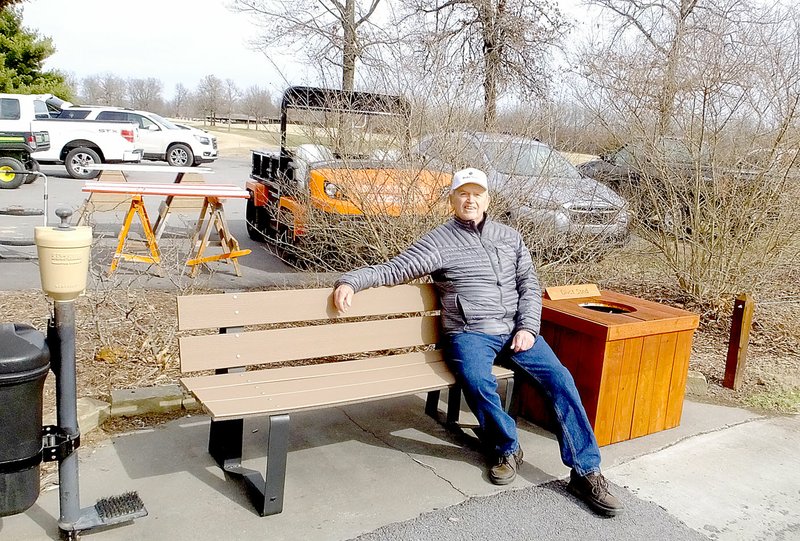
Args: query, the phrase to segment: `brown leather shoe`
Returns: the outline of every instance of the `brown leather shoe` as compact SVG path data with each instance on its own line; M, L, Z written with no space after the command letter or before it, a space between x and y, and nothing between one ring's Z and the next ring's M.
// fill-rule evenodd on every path
M625 509L618 499L608 491L608 485L607 481L601 473L591 473L585 476L580 476L575 470L571 470L570 479L567 487L568 491L583 501L597 514L610 517L618 515Z
M501 456L497 458L497 462L489 469L489 477L492 483L498 485L505 485L513 482L516 477L518 467L523 463L523 450L519 447L512 455Z

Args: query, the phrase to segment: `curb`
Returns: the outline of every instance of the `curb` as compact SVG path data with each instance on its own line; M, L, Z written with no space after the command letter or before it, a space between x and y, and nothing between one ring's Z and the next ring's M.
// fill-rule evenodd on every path
M194 398L185 395L178 384L134 389L112 390L110 403L106 401L88 397L78 398L77 403L78 425L81 433L85 434L100 427L108 418L119 417L136 416L151 413L167 413L183 409L189 412L199 410L199 406ZM57 425L56 414L54 410L43 417L43 425Z
M189 411L200 409L195 399L185 395L181 387L176 384L162 386L115 390L111 392L111 399L109 415L115 417L137 416L149 413L164 413L182 409Z

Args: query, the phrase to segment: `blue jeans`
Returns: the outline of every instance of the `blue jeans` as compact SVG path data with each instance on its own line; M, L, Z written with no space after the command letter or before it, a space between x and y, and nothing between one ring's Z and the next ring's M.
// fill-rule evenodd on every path
M492 366L496 360L504 361L517 371L522 370L538 382L553 405L560 428L557 434L563 463L581 475L600 471L600 454L598 446L571 374L560 362L550 347L541 336L537 336L533 347L523 352L513 352L510 347L513 336L464 332L446 336L446 350L448 362L462 387L467 403L477 418L486 444L492 447L500 455L510 455L519 448L516 422L503 409L497 390L497 381L492 372Z

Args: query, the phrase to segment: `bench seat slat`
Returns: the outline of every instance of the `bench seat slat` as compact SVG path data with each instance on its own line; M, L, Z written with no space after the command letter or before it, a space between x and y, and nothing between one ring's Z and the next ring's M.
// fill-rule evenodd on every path
M443 360L443 350L430 350L422 352L416 352L329 363L301 366L293 366L231 373L189 377L181 378L181 382L188 391L192 391L220 387L232 387L238 385L247 385L257 383L304 379L309 378L322 377L334 374L347 374L403 366L436 362Z
M178 313L179 331L200 329L331 319L338 319L339 315L332 303L332 287L300 290L284 290L183 296L178 297ZM407 284L367 290L358 293L356 300L346 316L353 317L421 312L438 310L438 299L434 286L430 284Z
M301 392L316 392L370 383L376 385L375 392L377 396L381 395L380 385L394 380L431 374L436 374L449 371L444 362L440 361L436 363L408 365L390 368L384 368L379 371L365 371L342 374L332 374L324 377L262 382L245 385L238 385L234 388L224 387L210 388L195 391L195 396L205 402L211 402L219 400L228 400L232 398L257 398L268 395L272 400L279 399L283 395Z
M220 368L227 368L294 360L307 359L435 344L439 336L438 315L386 320L379 320L297 327L259 331L182 337L179 341L181 372L187 372Z
M434 363L429 365L426 373L391 379L358 381L350 384L322 388L325 377L315 382L315 388L304 388L298 391L266 396L244 396L241 392L241 388L237 387L228 394L229 398L208 400L204 398L204 393L212 390L197 391L196 396L204 405L211 416L217 420L266 414L270 415L281 414L356 403L394 397L447 388L455 383L453 374L444 367L444 363ZM511 376L511 371L500 367L495 367L497 376L501 378Z

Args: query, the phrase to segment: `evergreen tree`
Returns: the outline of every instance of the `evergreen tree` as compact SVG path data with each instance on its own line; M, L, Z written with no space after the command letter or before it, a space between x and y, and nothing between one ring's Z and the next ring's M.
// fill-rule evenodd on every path
M55 49L50 38L42 38L35 32L29 31L22 26L22 18L19 11L10 7L3 7L0 11L0 92L37 94L46 93L53 93L64 99L71 99L73 93L62 74L56 71L43 71L42 67L45 60L54 53Z

